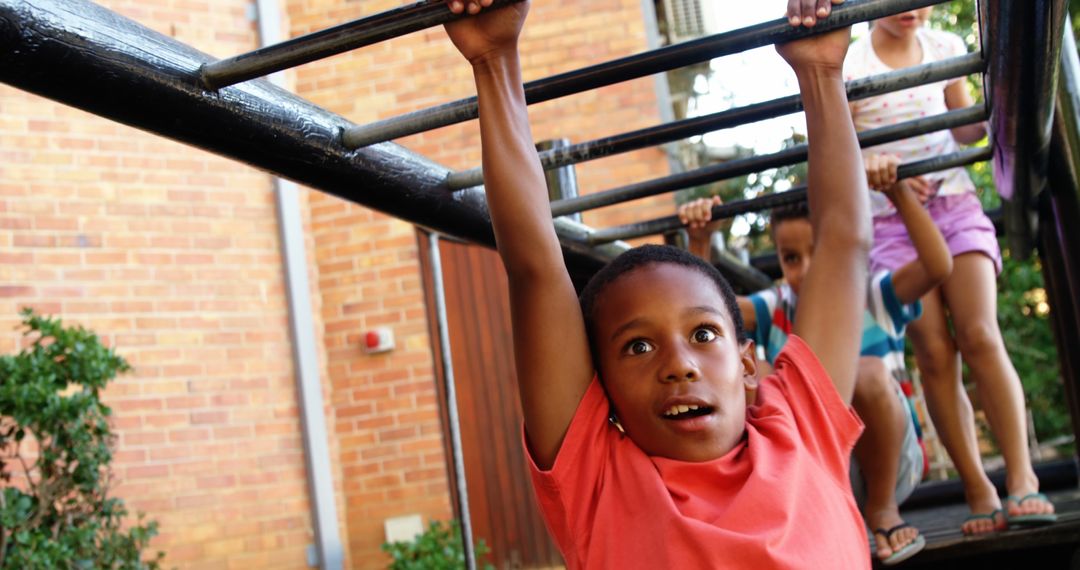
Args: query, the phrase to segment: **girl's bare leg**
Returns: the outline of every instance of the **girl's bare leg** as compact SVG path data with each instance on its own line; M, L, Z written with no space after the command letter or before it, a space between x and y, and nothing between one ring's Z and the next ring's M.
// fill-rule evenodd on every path
M953 320L958 347L974 378L981 403L1006 464L1006 485L1009 495L1019 497L1038 491L1039 483L1031 464L1025 418L1025 402L1021 382L1004 346L996 315L996 278L993 262L982 253L970 253L955 257L953 273L942 287ZM1010 501L1007 505L1009 515L1040 514L1053 512L1053 505L1045 500L1033 499L1019 505Z
M962 383L959 357L956 346L948 327L944 303L940 289L935 289L922 298L923 316L910 324L907 333L912 340L925 392L928 410L936 430L960 477L964 487L966 501L973 515L987 515L1000 508L1001 504L994 487L984 472L978 449L973 410ZM966 520L961 528L965 534L983 534L1005 526L1001 517Z

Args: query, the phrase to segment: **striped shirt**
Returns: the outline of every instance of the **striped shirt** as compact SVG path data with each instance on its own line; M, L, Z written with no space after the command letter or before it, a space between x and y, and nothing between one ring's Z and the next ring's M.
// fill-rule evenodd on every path
M905 305L897 298L893 285L891 272L881 271L871 277L868 289L860 352L860 356L874 356L882 358L894 379L903 384L908 378L904 357L904 334L907 324L919 317L922 311L921 301ZM791 333L798 298L786 283L748 296L754 304L756 327L747 331L759 347L764 347L766 360L772 365Z

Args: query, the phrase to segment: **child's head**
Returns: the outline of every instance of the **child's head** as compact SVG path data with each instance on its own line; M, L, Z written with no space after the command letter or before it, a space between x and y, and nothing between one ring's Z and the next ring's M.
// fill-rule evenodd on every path
M905 39L914 37L915 31L926 23L933 9L932 6L903 12L886 17L874 20L874 28L882 31L892 36Z
M814 243L814 237L806 202L800 203L773 209L770 216L771 231L783 277L794 293L798 295L802 280L809 269Z
M745 430L745 388L756 386L753 343L747 340L737 302L730 286L715 268L687 252L667 246L646 245L623 253L593 277L582 292L581 304L594 361L618 419L629 437L647 454L689 461L702 461L720 457L735 445Z

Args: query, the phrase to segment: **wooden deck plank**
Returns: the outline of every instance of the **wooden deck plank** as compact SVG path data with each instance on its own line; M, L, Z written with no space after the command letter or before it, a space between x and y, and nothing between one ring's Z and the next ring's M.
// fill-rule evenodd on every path
M1016 529L979 536L964 536L960 530L960 525L969 512L964 503L902 510L905 520L920 529L927 541L927 549L900 566L907 568L975 568L982 570L1036 566L1041 570L1063 568L1080 570L1080 488L1047 493L1054 504L1059 517L1058 523L1037 528Z

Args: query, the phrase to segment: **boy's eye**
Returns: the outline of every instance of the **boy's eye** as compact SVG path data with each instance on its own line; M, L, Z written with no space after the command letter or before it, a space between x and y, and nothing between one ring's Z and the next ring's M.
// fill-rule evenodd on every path
M716 332L710 328L705 327L701 327L694 330L692 337L693 342L700 343L707 343L715 340L718 336Z
M653 350L653 348L651 344L643 340L633 340L626 346L625 352L632 355L644 354Z
M783 258L785 263L789 264L793 264L798 262L798 256L792 255L788 255Z

